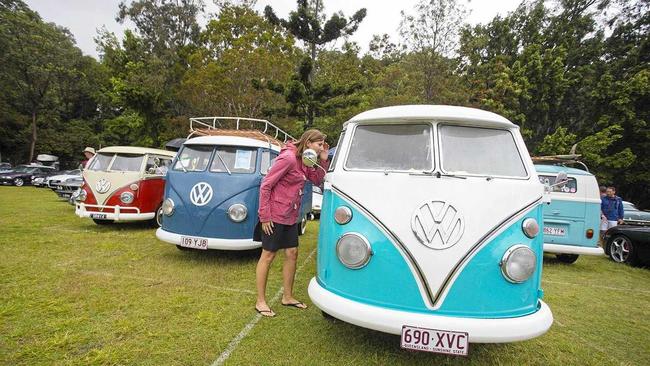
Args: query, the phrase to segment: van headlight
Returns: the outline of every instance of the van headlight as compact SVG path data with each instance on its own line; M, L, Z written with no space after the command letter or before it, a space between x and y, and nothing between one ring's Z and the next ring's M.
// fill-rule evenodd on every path
M502 273L507 280L513 283L521 283L527 280L535 272L537 260L536 255L530 248L522 244L518 244L509 248L505 253L500 264Z
M167 216L171 216L174 212L174 210L175 206L173 200L170 198L166 198L168 199L165 199L162 205L162 210L163 214Z
M129 192L124 192L120 194L120 201L125 204L129 204L133 202L134 198L134 197L133 193Z
M87 198L87 193L85 189L81 189L80 194L79 192L78 200L84 202Z
M539 232L539 226L537 222L534 218L528 218L523 221L522 225L522 229L524 233L528 238L532 238L536 237Z
M358 233L347 233L338 240L336 246L336 250L337 256L341 263L347 267L353 269L358 269L364 267L369 261L372 253L371 247L367 239Z
M247 207L242 204L239 203L231 205L228 209L228 215L231 220L238 223L238 222L242 222L247 216Z

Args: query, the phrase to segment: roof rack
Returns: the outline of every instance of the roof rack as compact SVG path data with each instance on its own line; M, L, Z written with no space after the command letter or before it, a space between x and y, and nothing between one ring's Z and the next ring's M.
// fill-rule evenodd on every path
M579 165L585 169L588 173L590 169L582 162L578 160L583 155L577 154L567 154L565 155L555 155L543 156L531 157L534 163L543 163L556 165L560 165L564 166L568 164L575 164Z
M213 135L246 137L260 140L265 142L272 143L282 146L288 141L295 140L295 138L267 120L241 117L192 117L190 120L190 132L188 139L196 135L201 136Z

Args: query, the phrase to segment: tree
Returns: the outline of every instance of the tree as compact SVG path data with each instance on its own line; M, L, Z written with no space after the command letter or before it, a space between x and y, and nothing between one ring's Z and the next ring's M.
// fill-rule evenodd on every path
M55 100L59 81L70 76L76 70L71 63L81 57L81 53L74 45L73 39L68 31L53 24L43 22L37 13L33 12L21 0L5 0L0 5L0 47L3 51L0 55L0 77L3 89L8 92L7 99L10 105L18 111L31 116L31 130L29 154L29 162L34 158L36 144L38 137L38 126L39 114L49 103L56 104Z
M286 85L280 85L275 81L265 86L283 95L290 106L287 111L289 116L301 117L305 119L305 128L312 126L317 115L326 108L323 103L327 99L351 92L354 87L333 87L327 83L317 84L316 79L318 49L326 44L354 33L366 15L366 8L361 8L351 17L346 19L342 12L334 13L327 22L323 13L323 2L319 0L297 0L297 10L291 12L287 20L278 18L271 7L267 6L264 11L266 18L271 24L282 27L299 40L305 43L309 54L300 61L291 82Z

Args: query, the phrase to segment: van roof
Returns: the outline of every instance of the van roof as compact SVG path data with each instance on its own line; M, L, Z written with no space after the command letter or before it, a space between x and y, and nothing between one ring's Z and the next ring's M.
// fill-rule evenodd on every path
M171 157L174 157L176 153L172 151L150 148L141 147L125 146L114 146L102 148L96 152L98 153L113 153L136 154L154 154L163 155Z
M568 167L556 165L533 164L535 168L538 173L551 173L555 174L563 171L568 174L575 175L583 175L592 176L593 174L584 170Z
M237 136L201 136L187 140L183 145L221 145L236 146L257 147L268 148L270 143L261 141L257 139ZM280 147L278 145L271 143L271 149L275 151L280 151Z
M448 122L469 122L483 126L502 127L512 128L517 126L505 118L497 114L479 109L458 106L436 105L401 105L374 109L359 114L351 118L344 126L351 122L371 121L376 122L390 122L412 120L438 120Z

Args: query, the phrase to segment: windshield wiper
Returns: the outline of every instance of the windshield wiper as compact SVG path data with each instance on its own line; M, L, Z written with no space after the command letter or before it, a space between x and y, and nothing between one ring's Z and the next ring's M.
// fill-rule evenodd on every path
M437 178L446 177L450 177L460 179L467 179L467 177L455 175L456 174L451 174L445 173L447 174L443 174L439 171L435 173L435 175Z
M216 154L219 159L225 168L229 175L231 175L232 174L228 167L227 166L225 162L221 156L218 151L215 151Z

